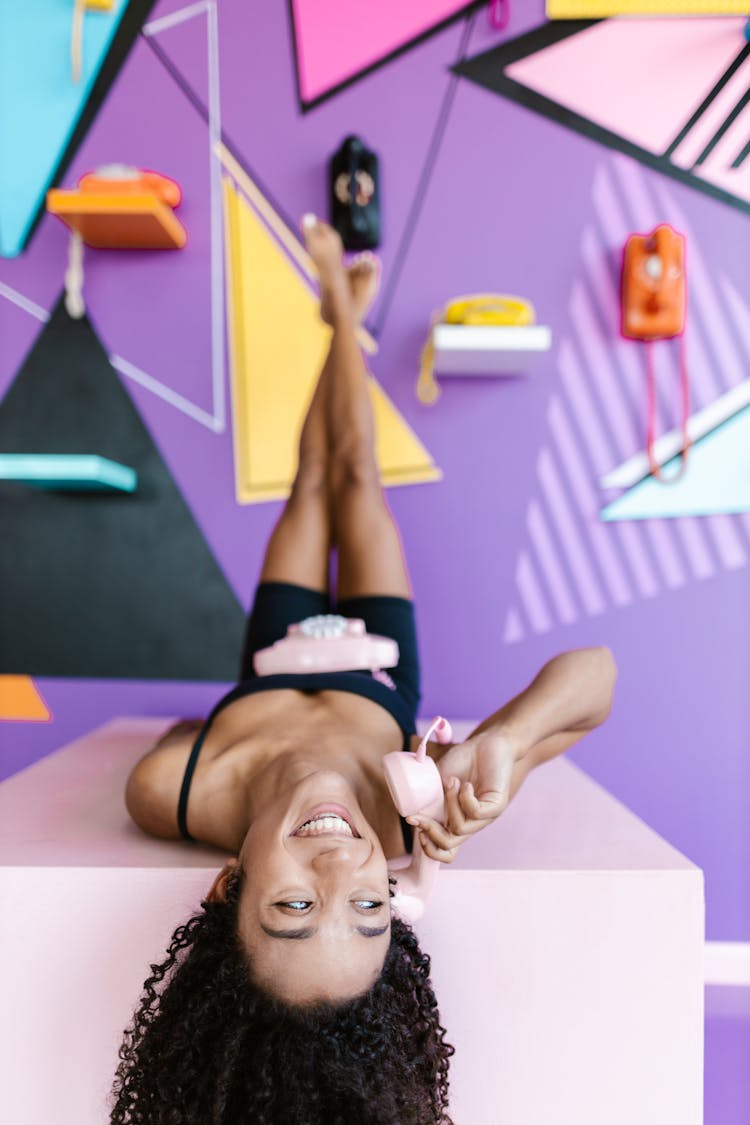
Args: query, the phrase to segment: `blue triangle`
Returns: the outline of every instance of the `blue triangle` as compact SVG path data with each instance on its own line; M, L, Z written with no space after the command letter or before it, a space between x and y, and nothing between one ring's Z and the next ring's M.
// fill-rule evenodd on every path
M0 7L0 256L13 257L20 253L56 169L68 145L129 1L115 0L111 11L86 10L84 19L81 80L73 83L70 50L73 3L55 0L2 0Z
M750 407L746 407L703 438L689 452L686 472L678 481L664 483L650 476L640 482L602 510L601 519L607 521L742 513L750 510ZM676 458L664 468L665 477L674 474L679 468Z

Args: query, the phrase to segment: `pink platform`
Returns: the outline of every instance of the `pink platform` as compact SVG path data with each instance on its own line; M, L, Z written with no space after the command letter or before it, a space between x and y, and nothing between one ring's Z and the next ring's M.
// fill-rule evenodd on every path
M457 862L440 874L438 889L418 930L433 959L433 974L445 1024L457 1049L452 1068L452 1111L457 1125L700 1125L702 1113L704 900L702 872L570 762L560 758L533 772L498 823L464 847ZM172 930L197 905L224 857L220 851L150 840L129 822L121 797L129 767L165 727L165 719L125 719L112 722L0 785L0 962L3 1119L20 1125L106 1125L106 1101L120 1037L151 961L161 957ZM454 723L459 738L468 727Z

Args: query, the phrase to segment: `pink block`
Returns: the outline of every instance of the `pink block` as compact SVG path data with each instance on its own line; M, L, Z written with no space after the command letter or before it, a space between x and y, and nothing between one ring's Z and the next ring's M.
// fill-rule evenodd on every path
M355 4L348 0L293 0L293 11L298 60L300 93L304 101L309 102L372 65L467 6L465 0L385 0L370 4Z
M495 826L465 845L456 863L441 873L434 898L417 929L433 960L433 974L445 1024L457 1049L451 1071L452 1111L458 1125L601 1125L700 1125L702 1108L703 958L704 913L702 873L572 763L558 759L535 771ZM103 1125L117 1048L151 961L163 953L172 929L195 908L225 856L214 849L150 840L129 823L121 798L128 769L169 723L164 719L116 720L0 785L0 898L4 910L0 941L0 1056L3 1060L3 1118L17 1125ZM456 736L463 737L469 725L454 724Z

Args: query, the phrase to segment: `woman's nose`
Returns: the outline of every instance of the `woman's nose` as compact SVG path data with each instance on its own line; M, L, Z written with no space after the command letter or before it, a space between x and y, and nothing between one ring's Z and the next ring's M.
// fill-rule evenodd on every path
M344 867L352 865L357 859L355 850L346 844L328 845L314 856L311 862L314 869L319 870L325 870L335 867Z

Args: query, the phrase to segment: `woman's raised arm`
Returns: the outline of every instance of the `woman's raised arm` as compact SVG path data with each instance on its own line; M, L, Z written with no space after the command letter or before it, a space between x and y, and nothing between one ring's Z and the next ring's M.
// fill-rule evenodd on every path
M445 790L446 824L419 815L408 820L419 829L426 854L443 862L452 862L461 843L496 819L514 796L527 774L537 765L559 755L606 719L611 707L617 668L609 648L602 647L570 651L559 655L546 663L528 687L480 724L464 742L451 747L437 759Z

